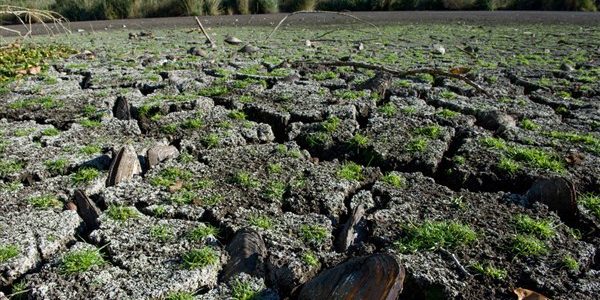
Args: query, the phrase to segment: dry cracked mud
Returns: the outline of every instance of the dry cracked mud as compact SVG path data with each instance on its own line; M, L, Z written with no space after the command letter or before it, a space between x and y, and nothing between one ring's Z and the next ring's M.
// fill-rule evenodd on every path
M266 42L270 27L215 27L208 30L219 46L211 50L197 30L157 30L143 35L129 29L54 37L35 37L33 43L63 43L83 53L51 62L46 72L5 83L0 87L0 299L306 299L313 295L342 296L328 293L347 269L363 277L347 289L355 297L413 299L516 299L514 289L525 288L555 299L596 299L600 297L600 43L598 25L510 25L425 24L381 25L379 31L357 24L315 27L285 26ZM345 66L333 67L298 62L363 62L397 69L470 67L465 76L481 85L491 97L458 80L424 74L400 77L383 71ZM259 47L259 52L242 53L239 46L222 43L228 34ZM356 264L366 264L377 276L358 270ZM444 55L433 50L436 43L446 48Z

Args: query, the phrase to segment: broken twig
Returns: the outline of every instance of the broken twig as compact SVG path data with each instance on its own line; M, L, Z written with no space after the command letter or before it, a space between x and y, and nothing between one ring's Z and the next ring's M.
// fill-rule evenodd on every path
M460 262L456 256L454 254L443 248L438 249L444 254L451 258L458 267L459 269L463 274L464 275L468 277L472 276Z
M460 47L456 46L457 49L462 52L466 54L472 58L472 59L476 59L478 57L475 54L468 51L467 50Z
M316 10L318 11L297 11L289 14L284 17L271 32L268 36L265 41L268 41L284 22L286 19L294 15L301 14L311 14L315 13L334 14L345 16L356 20L363 23L367 24L372 27L376 29L379 34L381 32L380 31L378 27L374 24L370 22L361 19L357 17L347 13L342 12L324 11L320 11Z
M200 28L201 31L210 43L211 44L211 48L215 48L216 46L215 42L213 41L207 33L198 17L196 15L195 19L197 23Z
M474 81L460 74L454 74L439 68L423 68L404 70L398 70L379 65L375 65L359 62L344 61L322 62L299 61L294 63L295 65L302 64L328 66L347 66L366 69L375 70L386 72L399 77L403 77L421 74L429 74L433 76L441 76L461 80L478 91L494 99L495 97Z

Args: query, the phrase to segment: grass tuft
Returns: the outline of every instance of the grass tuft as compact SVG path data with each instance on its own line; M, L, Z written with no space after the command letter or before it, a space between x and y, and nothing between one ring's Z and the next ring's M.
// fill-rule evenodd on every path
M0 248L0 263L6 262L6 261L19 255L19 248L15 245L1 245Z
M11 160L0 160L0 177L4 177L11 174L15 173L23 169L23 164L19 162Z
M272 222L271 218L265 215L254 215L250 217L249 221L248 221L250 225L266 230L270 229L272 226Z
M72 175L72 180L74 184L87 184L91 182L95 179L100 175L100 173L97 168L89 167L84 167L79 169L76 173Z
M212 225L208 224L208 225L204 224L198 226L188 233L188 238L193 241L198 241L196 242L202 241L206 238L210 236L211 237L217 237L219 234L219 229L216 227Z
M237 279L231 283L231 299L236 300L254 300L258 298L258 291L254 290L251 285L249 281L244 281Z
M62 158L59 159L46 161L44 164L46 168L50 173L55 174L64 175L69 164L69 160Z
M169 187L173 185L180 180L185 182L190 180L194 176L190 171L184 170L180 168L174 167L167 167L159 172L159 174L151 179L150 182L152 185L157 186Z
M514 223L518 231L521 233L534 235L542 239L547 239L552 237L555 235L555 231L550 220L540 219L542 220L536 220L527 215L519 214L514 219Z
M405 187L406 182L405 178L400 175L393 173L389 173L383 177L382 181L396 188L401 188Z
M166 296L166 300L194 300L194 294L190 292L180 291L176 291L178 292L171 292Z
M303 253L302 257L302 261L307 265L313 267L317 267L321 264L320 263L317 257L312 252L308 251L308 252Z
M130 219L133 219L138 217L138 213L137 212L134 208L130 207L119 206L115 205L110 205L106 211L107 215L112 219L118 221L126 221Z
M477 238L475 231L468 226L457 222L433 221L427 221L420 225L409 225L404 228L405 236L395 243L397 249L403 253L408 253L420 250L435 250L441 248L453 249L473 243Z
M199 249L194 249L184 254L183 254L182 258L183 262L183 266L188 269L198 269L203 268L207 266L217 264L219 261L219 256L217 252L213 249L207 246L205 246Z
M98 249L87 249L85 250L81 250L69 253L63 257L61 268L61 273L68 275L87 271L96 266L101 266L105 264L105 261Z
M503 280L508 276L508 272L504 269L497 268L490 264L484 265L478 262L475 263L470 266L477 272L487 277L497 280Z
M548 249L545 243L534 236L530 235L522 235L520 234L513 237L511 249L514 254L527 257L531 257L544 255L548 253Z
M319 244L323 243L329 236L329 233L325 227L318 225L303 225L300 229L300 234L303 240L310 243Z
M571 256L572 255L566 254L568 255L564 255L561 262L561 265L571 271L578 271L580 266L576 259Z
M355 180L359 181L363 179L363 167L353 162L345 162L338 171L337 174L338 177L343 179L350 180Z
M42 196L38 196L30 197L27 201L33 206L37 208L41 208L60 207L61 203L56 196L50 195L40 195Z
M161 224L163 225L158 225L154 226L150 229L149 233L151 237L162 242L165 242L170 240L174 238L173 232L171 228L167 225Z
M583 207L589 210L596 218L600 219L600 196L594 194L588 193L580 197L579 202L580 203L581 203Z

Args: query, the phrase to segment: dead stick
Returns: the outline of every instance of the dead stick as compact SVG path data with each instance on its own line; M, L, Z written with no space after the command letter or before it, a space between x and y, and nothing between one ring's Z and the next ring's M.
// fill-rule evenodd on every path
M443 248L438 249L443 253L451 258L458 267L463 274L463 275L468 276L470 277L471 275L466 269L460 262L456 256L454 254Z
M325 11L298 11L289 14L285 16L271 32L268 36L265 41L268 41L272 36L284 22L286 19L294 15L299 14L325 13L326 14L335 14L345 16L359 21L360 22L367 24L373 27L380 33L380 31L378 27L372 23L367 21L365 21L357 17L350 14L341 12Z
M495 98L495 97L478 84L466 77L458 74L454 74L438 68L423 68L407 70L397 70L379 65L374 65L358 62L347 62L343 61L325 62L319 62L299 61L294 64L322 65L323 66L348 66L366 69L383 71L397 76L402 77L420 74L427 74L457 79L462 81L476 89L478 91L490 97Z
M205 36L210 43L212 48L216 47L216 45L215 43L210 37L207 33L202 24L199 18L196 15L195 19L200 28L201 31Z
M477 58L476 55L468 51L467 50L460 47L456 46L457 49L464 53L468 55L472 58L475 59Z

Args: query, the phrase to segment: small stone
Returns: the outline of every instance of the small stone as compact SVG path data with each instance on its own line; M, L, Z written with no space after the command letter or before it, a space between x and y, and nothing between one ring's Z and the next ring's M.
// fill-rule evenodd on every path
M68 210L77 211L77 207L74 202L68 202L65 206L66 209Z
M239 39L238 38L229 36L230 37L227 37L224 41L229 44L234 45L238 45L242 43L243 42Z
M179 156L179 152L177 148L173 146L169 145L161 145L159 144L154 146L147 151L148 165L149 168L152 168L162 162L168 159L175 158Z
M257 277L262 278L265 272L264 259L266 257L267 251L264 241L258 232L248 228L243 228L238 231L232 241L227 247L227 252L229 253L230 259L223 270L222 280L226 281L241 273L245 273Z
M575 68L569 64L565 63L562 63L560 67L561 70L567 72L571 72L575 71Z
M141 165L137 156L135 149L129 145L121 148L121 149L113 159L110 167L108 177L106 182L106 186L111 186L116 185L121 182L129 180L135 175L141 174L142 170Z
M358 237L358 229L359 224L363 217L365 212L363 205L358 205L353 211L350 217L344 226L338 237L337 245L338 251L343 252L347 251L351 246L355 244Z
M364 49L364 45L363 43L359 43L357 47L358 52L359 51L363 51Z
M261 49L257 47L250 44L247 44L239 50L239 52L246 53L254 53L259 51Z
M432 47L433 52L438 54L443 55L445 54L446 50L443 45L439 44L434 44Z
M207 55L207 53L201 49L197 48L198 47L193 47L188 50L188 54L195 56L206 57Z
M479 48L475 46L469 46L471 45L464 47L464 50L470 53L475 53L479 52Z
M131 118L130 106L126 98L122 96L119 96L115 102L114 106L113 107L113 116L118 119L123 120L130 120Z
M305 46L308 47L312 47L312 42L310 40L306 40L305 42Z
M395 258L388 254L375 254L369 256L350 259L350 260L323 272L304 285L298 297L299 300L318 299L397 299L403 288L403 283L405 275L405 271L403 267L399 265Z
M97 207L93 201L86 196L84 192L80 190L76 190L74 196L74 203L76 208L79 215L84 221L88 229L93 229L98 228L99 225L98 218L101 212Z
M282 79L280 79L284 82L288 83L292 83L297 81L300 80L300 76L296 74L292 74L287 76Z
M550 210L554 211L563 219L567 221L573 221L577 218L578 212L575 189L573 184L565 178L559 177L555 177L553 178L537 180L527 192L526 197L530 203L539 202L546 204Z

